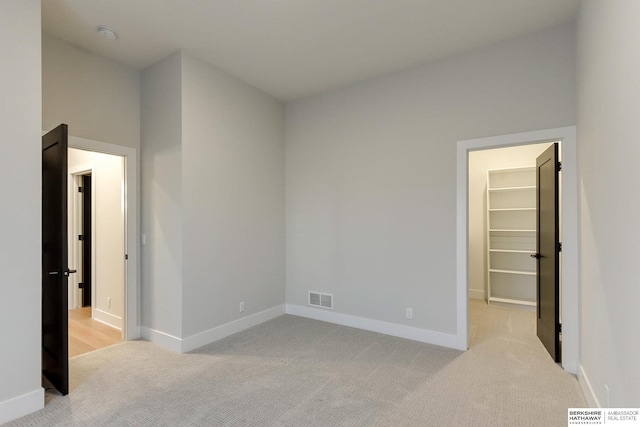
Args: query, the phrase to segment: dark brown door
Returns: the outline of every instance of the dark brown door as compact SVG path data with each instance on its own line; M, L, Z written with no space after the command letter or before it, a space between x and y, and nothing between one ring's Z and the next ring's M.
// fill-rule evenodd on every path
M559 170L558 157L558 144L554 143L537 158L537 301L537 335L555 362L561 362L560 318L559 253L560 249L559 234L559 197L558 174Z
M68 393L68 276L70 272L68 268L67 235L67 125L63 124L42 137L42 368L43 374L63 396Z
M83 197L82 206L82 279L82 306L86 307L91 306L92 296L92 271L91 267L92 263L92 242L91 238L92 234L92 175L82 175L82 193Z

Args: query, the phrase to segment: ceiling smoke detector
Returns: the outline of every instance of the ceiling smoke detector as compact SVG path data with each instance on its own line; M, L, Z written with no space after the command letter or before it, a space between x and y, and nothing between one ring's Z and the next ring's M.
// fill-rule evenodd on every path
M99 26L98 29L98 34L104 38L108 40L116 40L117 37L117 33L112 29L105 26Z

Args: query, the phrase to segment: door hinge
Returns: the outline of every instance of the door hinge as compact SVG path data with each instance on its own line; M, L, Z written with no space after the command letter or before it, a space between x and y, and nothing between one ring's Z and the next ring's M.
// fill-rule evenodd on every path
M558 333L562 333L562 324L560 324L562 323L558 324Z
M82 187L78 187L78 192L80 193L84 193L84 188Z
M84 283L79 283L78 286L80 289L84 288Z
M128 260L128 254L125 254L125 260Z
M562 244L563 243L559 242L556 244L556 248L557 252L561 252L562 250Z
M557 170L558 172L562 171L562 162L558 162L557 165Z
M83 241L85 240L84 235L78 235L78 239L79 241Z

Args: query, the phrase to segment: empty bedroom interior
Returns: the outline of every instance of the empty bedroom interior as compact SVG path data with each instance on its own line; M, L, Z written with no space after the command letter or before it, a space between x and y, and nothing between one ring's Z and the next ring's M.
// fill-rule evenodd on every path
M639 38L634 17L640 16L640 2L586 0L569 22L302 97L292 93L268 94L185 49L138 69L74 45L40 22L50 6L35 0L7 0L0 5L0 63L0 90L4 99L21 99L17 105L0 107L6 126L0 195L13 202L0 212L4 245L0 266L7 272L0 287L0 338L4 343L0 358L0 423L40 409L44 403L40 372L40 270L40 189L40 174L14 180L24 170L40 171L40 132L66 122L72 136L133 148L138 154L138 231L146 240L140 251L136 331L128 331L128 337L142 337L178 354L188 352L286 313L388 334L458 350L467 349L459 327L456 251L456 142L477 138L577 126L579 247L562 249L579 253L579 331L575 374L589 406L634 407L640 406L640 373L635 367L640 344L628 335L640 326L636 308L640 290L633 282L637 243L630 236L640 235L640 204L634 197L638 183L634 159L638 158L640 95L635 76L640 75ZM332 309L309 306L309 291L332 295Z

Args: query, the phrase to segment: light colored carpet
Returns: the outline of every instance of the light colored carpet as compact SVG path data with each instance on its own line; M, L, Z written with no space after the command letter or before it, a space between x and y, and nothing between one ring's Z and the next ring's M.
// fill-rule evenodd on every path
M587 406L576 379L555 365L535 336L534 313L472 301L470 309L471 350L463 352L288 315L283 316L185 355L178 355L142 341L122 343L70 359L71 391L65 398L48 391L45 409L12 422L9 426L89 425L96 426L465 426L565 426L568 407Z

